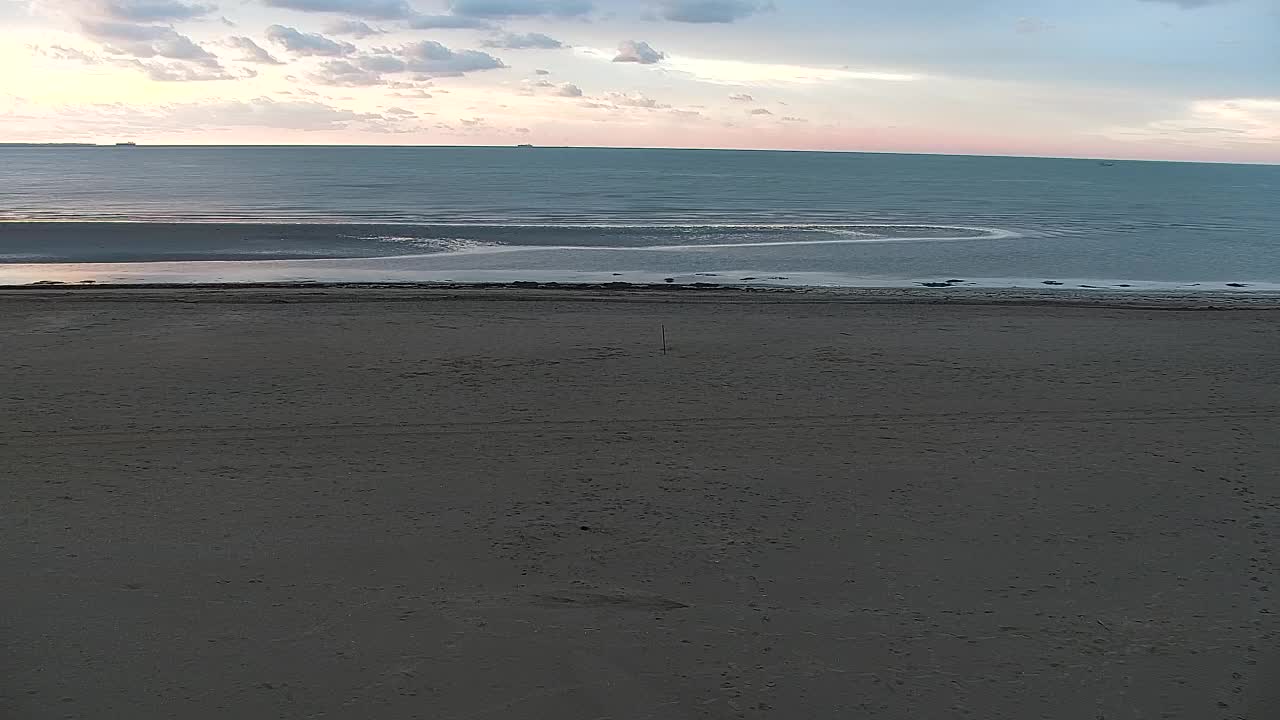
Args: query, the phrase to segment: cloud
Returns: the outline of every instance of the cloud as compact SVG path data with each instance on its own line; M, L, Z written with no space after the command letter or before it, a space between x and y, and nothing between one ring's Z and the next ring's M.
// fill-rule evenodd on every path
M754 102L755 98L751 95L746 93L733 93L728 96L729 100L735 102Z
M748 111L748 114L755 116L769 116L774 114L770 110L763 108L755 108Z
M31 46L31 50L35 53L43 56L58 60L78 61L87 64L101 64L101 59L95 55L74 48L70 48L58 45L54 45L47 48L43 48L38 46Z
M1191 114L1194 119L1202 120L1204 126L1234 129L1255 139L1273 142L1280 142L1280 98L1235 98L1222 100L1201 100L1192 104Z
M527 79L522 81L522 86L519 91L521 95L534 95L536 88L556 88L556 84L548 80L539 78L541 79L531 80Z
M336 57L350 55L356 52L356 47L348 42L336 41L319 34L302 32L294 28L280 25L272 25L267 28L266 33L268 40L283 47L290 52L300 55L309 56L323 56Z
M507 49L559 49L564 47L563 43L544 34L535 32L533 33L505 33L497 37L487 40L482 43L485 47Z
M321 65L318 73L311 77L322 84L346 86L364 86L384 84L385 76L412 72L414 80L427 80L436 76L453 76L508 67L499 59L479 50L453 50L435 41L421 41L371 54L356 54L347 59L328 61Z
M87 36L103 44L108 52L117 55L125 55L137 58L165 58L192 62L210 68L220 68L217 58L188 37L167 26L141 25L101 20L80 20L80 27Z
M349 36L357 38L364 38L386 33L388 31L378 28L374 28L362 21L358 20L338 20L327 25L324 30L330 35Z
M239 61L269 65L280 65L284 64L251 39L247 37L229 37L226 42L228 46L240 50L242 54Z
M262 0L264 4L270 7L306 12L311 12L341 14L357 17L386 20L411 18L417 13L403 0Z
M665 53L657 51L646 42L629 40L621 43L618 49L618 54L613 58L613 62L622 63L655 64L666 58Z
M549 75L552 73L548 70L542 69L535 69L535 74L541 76Z
M677 56L669 59L665 64L670 70L704 82L733 86L779 86L854 83L863 81L910 82L924 79L921 75L849 68L819 67Z
M492 27L490 22L481 18L450 15L418 15L408 20L408 27L415 29L487 29Z
M109 0L98 5L97 10L103 17L115 20L134 22L173 22L194 19L208 14L216 10L216 6L198 3L186 3L179 0Z
M361 70L380 74L405 72L408 68L407 63L399 57L383 54L385 55L367 55L356 58L354 62Z
M1207 127L1185 127L1180 129L1180 132L1190 134L1219 134L1238 135L1245 134L1245 131L1233 128Z
M188 63L156 61L144 62L137 60L130 60L124 62L144 71L151 80L159 82L199 82L235 79L228 73L220 66L197 65Z
M174 105L165 107L166 120L181 128L194 127L234 127L243 126L297 129L306 131L344 129L355 123L383 120L381 115L355 112L312 101L277 101L263 97L248 101L223 101Z
M556 91L556 95L563 97L571 97L575 98L579 97L583 97L584 93L580 87L571 83L565 83Z
M72 121L88 123L95 134L130 137L145 137L156 134L188 134L194 137L205 136L206 132L247 127L268 128L301 131L332 131L337 130L380 131L391 121L401 125L406 117L354 111L314 101L302 100L278 100L261 97L251 100L215 100L157 105L135 105L120 103L61 105L46 120L62 125Z
M660 11L663 18L670 21L689 23L731 23L750 16L769 7L767 3L756 2L752 0L666 0L662 5Z
M409 116L416 117L416 113L406 109L398 107L391 107L384 110L384 114L403 116Z
M382 75L378 72L366 70L346 60L333 60L321 63L319 71L312 75L312 79L322 84L349 87L371 86L382 84L383 80Z
M1280 98L1251 98L1208 99L1194 101L1184 108L1179 117L1149 123L1145 126L1112 128L1104 133L1121 139L1164 140L1181 135L1196 135L1202 144L1245 143L1275 148L1280 142Z
M50 56L93 64L107 63L144 72L152 81L167 82L191 82L235 79L213 54L187 36L179 33L170 26L144 24L97 18L81 18L79 25L83 34L101 45L108 57L99 57L82 51L55 46L45 53ZM254 71L243 69L241 76L257 75Z
M594 3L590 0L452 0L450 8L453 15L460 16L501 19L524 17L548 16L565 18L586 16L594 10Z
M654 99L640 93L627 93L611 92L607 94L607 99L617 106L631 107L651 109L663 109L668 108L671 106L660 103Z

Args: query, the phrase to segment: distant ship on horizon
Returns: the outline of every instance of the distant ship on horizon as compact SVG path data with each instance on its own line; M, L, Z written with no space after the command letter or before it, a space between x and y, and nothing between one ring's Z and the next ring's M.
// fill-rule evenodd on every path
M137 147L137 142L127 141L125 142L119 142L115 143L115 147Z
M518 148L526 148L526 149L536 147L532 144L526 143L522 144L517 145Z

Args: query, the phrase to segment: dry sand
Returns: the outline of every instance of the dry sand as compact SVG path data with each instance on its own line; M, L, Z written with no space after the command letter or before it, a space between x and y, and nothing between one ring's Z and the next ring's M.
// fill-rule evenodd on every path
M1276 310L1134 310L1135 305L1204 307L1206 301L1120 299L1072 308L1004 294L955 305L885 302L904 295L353 290L105 290L0 294L0 472L3 476L0 715L7 718L542 718L593 720L715 718L1276 718L1275 580L1280 346Z

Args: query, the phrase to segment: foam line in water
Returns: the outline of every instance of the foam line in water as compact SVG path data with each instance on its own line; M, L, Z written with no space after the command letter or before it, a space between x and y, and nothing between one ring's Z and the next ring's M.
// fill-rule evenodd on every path
M841 227L948 230L969 231L970 235L874 237L862 234L824 239L792 240L632 246L550 245L505 245L477 242L471 244L459 239L449 239L454 244L448 251L427 254L388 255L386 259L543 251L675 252L687 252L703 250L858 244L874 244L920 242L948 242L1013 239L1024 237L1021 233L995 228L947 226L860 225L854 226L813 225L806 229L820 229ZM744 229L756 226L735 225L726 227ZM678 226L683 230L694 226ZM766 226L773 229L781 226ZM799 226L787 226L795 229Z
M957 236L913 236L891 237L853 237L811 240L750 242L736 243L721 243L682 245L648 246L639 249L662 251L686 251L704 249L823 245L892 243L901 242L950 242L954 241L1010 239L1021 237L1017 232L999 230L982 230L988 234Z

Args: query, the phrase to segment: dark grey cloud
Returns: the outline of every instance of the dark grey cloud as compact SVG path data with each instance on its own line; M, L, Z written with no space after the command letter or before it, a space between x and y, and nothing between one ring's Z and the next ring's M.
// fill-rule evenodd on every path
M613 62L624 63L653 64L658 63L666 57L664 53L657 51L646 42L629 40L622 42L619 46L617 55L613 58Z
M262 0L266 6L305 12L314 12L340 14L356 17L387 20L411 18L417 14L404 0Z
M353 62L361 69L365 71L380 74L405 72L408 68L407 62L393 55L385 54L378 55L369 55L356 58Z
M357 50L355 46L343 41L336 41L316 33L304 33L294 28L280 25L270 25L265 32L269 41L283 47L288 51L298 55L313 56L339 57L354 54Z
M330 35L348 36L359 38L364 38L386 33L388 31L378 28L373 28L365 22L358 20L338 20L327 25L323 30Z
M250 38L246 37L231 37L225 42L228 46L241 51L240 61L267 65L280 65L284 64Z
M535 69L535 74L541 76L549 75L552 73L548 70L542 69Z
M217 58L197 43L168 26L142 25L104 20L92 20L82 19L79 26L85 35L103 44L108 52L115 55L124 55L145 59L157 57L191 62L210 68L220 68Z
M418 15L408 20L408 27L415 29L488 29L493 26L489 21L481 18L451 15Z
M767 3L750 0L665 0L660 7L661 16L668 21L690 23L731 23L750 16L771 6Z
M453 15L497 19L543 16L560 17L582 17L594 11L594 3L590 0L452 0L450 8Z
M486 40L482 43L485 47L505 49L559 49L565 47L563 43L542 33L531 32L533 33L505 33L497 37Z
M507 67L499 58L479 50L453 50L435 41L421 41L403 46L396 54L405 60L408 70L415 73L426 74L461 74L471 72L499 69Z
M103 16L110 19L132 22L175 22L202 17L217 10L216 6L202 3L189 3L178 0L111 0L101 4L100 11Z

